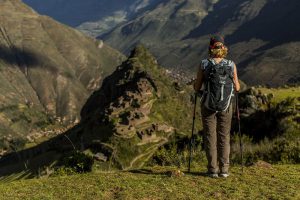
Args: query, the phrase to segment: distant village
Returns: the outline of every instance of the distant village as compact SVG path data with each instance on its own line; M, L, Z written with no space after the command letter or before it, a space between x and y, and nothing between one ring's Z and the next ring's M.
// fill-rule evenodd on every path
M195 77L188 73L183 70L183 67L179 68L180 67L176 67L171 69L166 69L165 71L168 76L172 78L177 82L182 84L186 84L189 85L194 81Z

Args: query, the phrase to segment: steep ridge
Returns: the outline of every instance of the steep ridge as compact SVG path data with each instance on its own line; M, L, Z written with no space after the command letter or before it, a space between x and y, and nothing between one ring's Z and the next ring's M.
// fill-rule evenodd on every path
M118 168L121 169L128 169L142 166L153 154L158 148L175 137L184 137L191 133L192 111L192 105L189 94L192 93L192 88L181 85L168 76L167 71L157 65L155 58L144 48L140 46L133 50L129 58L125 61L109 76L104 80L101 88L92 94L84 106L81 112L81 122L76 126L64 134L50 140L33 148L3 157L0 162L2 167L0 171L2 175L13 169L25 170L22 161L27 161L28 168L35 168L40 164L39 169L44 164L49 165L67 153L76 149L91 153L95 156L100 154L104 161L95 164L102 169ZM39 157L43 154L36 154L36 152L42 152L48 155L49 160ZM16 163L20 164L16 168Z
M5 135L11 138L24 137L30 133L43 129L57 121L67 125L78 122L80 119L79 113L81 108L90 94L94 91L98 89L101 84L103 77L111 73L123 57L120 53L107 46L103 43L87 37L79 32L54 21L48 17L39 15L19 0L2 0L0 4L0 97L1 104L0 123L0 133L1 137Z
M242 79L249 85L264 84L272 86L277 86L289 83L299 83L299 60L298 56L299 52L298 48L300 39L299 36L300 29L296 25L300 18L298 11L300 7L300 2L296 0L292 0L288 2L281 0L264 1L258 0L242 0L234 1L230 0L208 1L180 0L176 1L169 1L159 4L151 10L141 14L132 20L118 26L112 31L99 37L114 47L126 53L130 48L138 43L143 43L158 57L158 61L165 66L172 67L179 67L193 71L196 67L201 59L207 56L207 48L209 36L215 33L221 33L227 37L225 39L229 45L231 51L230 56L237 62Z
M189 97L187 93L191 88L183 87L179 89L173 80L167 77L167 72L161 68L157 66L157 61L143 47L139 46L132 51L129 59L125 62L110 76L105 79L101 89L92 95L83 108L81 114L84 125L84 135L88 133L99 135L102 142L109 141L114 146L115 158L122 168L130 168L134 166L141 166L154 152L161 145L169 141L170 136L174 135L175 131L182 136L189 134L190 126L190 119L187 123L184 119L190 117L190 108ZM108 131L106 137L104 131Z

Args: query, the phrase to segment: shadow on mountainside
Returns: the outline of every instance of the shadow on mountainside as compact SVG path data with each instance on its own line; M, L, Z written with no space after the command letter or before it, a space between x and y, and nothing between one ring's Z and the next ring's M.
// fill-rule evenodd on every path
M296 25L300 19L300 15L298 13L300 6L300 1L296 0L287 1L271 1L266 3L255 17L244 23L234 32L226 37L226 44L231 45L243 41L248 41L254 38L270 42L267 44L256 51L262 51L288 42L299 41L300 37L300 27ZM184 39L198 38L203 36L220 32L226 25L228 23L234 24L238 19L237 11L241 10L246 1L244 0L239 0L235 1L225 0L226 1L221 1L215 4L213 11L209 12L200 25L190 32ZM240 13L241 16L244 13ZM221 34L227 34L225 32Z
M182 39L192 39L207 35L208 35L219 32L220 27L223 27L225 23L226 24L227 20L232 18L234 16L234 12L232 11L238 10L239 6L246 0L238 0L234 1L228 0L223 0L225 1L220 1L214 5L214 6L213 10L209 12L207 16L205 17L200 25L193 30L186 36Z
M270 42L266 45L257 50L258 51L269 49L282 44L295 41L299 41L300 37L300 27L295 25L300 19L300 15L297 13L300 8L300 1L296 0L291 0L287 2L285 1L271 1L266 4L255 18L244 24L236 31L226 38L229 44L233 44L242 41L248 41L254 38Z
M86 102L82 109L81 114L82 118L80 123L66 132L48 140L36 146L16 152L9 153L0 159L0 177L26 172L32 176L37 175L40 171L53 164L54 164L67 154L75 150L79 150L82 151L91 147L93 147L98 150L103 150L109 156L109 151L100 144L108 139L113 131L113 127L109 121L104 118L101 124L101 114L109 104L116 93L124 92L125 88L121 88L117 91L111 89L122 75L115 72L116 79L110 80L108 76L104 80L100 90L93 93ZM13 59L15 52L11 52L7 48L5 52L6 55L5 60L14 64L20 64ZM101 109L99 115L96 115L96 120L89 116L99 108ZM39 62L33 59L31 64L34 66ZM103 94L105 98L100 95L98 99L98 93ZM95 132L99 133L101 134L92 134ZM123 72L126 73L126 68Z
M50 62L49 58L45 58L45 56L43 56L37 53L30 50L17 48L18 47L9 47L1 45L0 48L0 60L4 61L6 64L11 65L17 65L21 70L25 70L27 68L35 68L40 67L52 73L57 73L57 68Z
M80 150L82 151L87 148L89 144L83 144L83 138L80 124L79 124L64 133L50 139L33 147L23 150L15 152L12 152L0 158L0 177L5 177L10 176L14 174L22 174L24 175L14 179L19 179L23 177L31 178L37 176L40 172L45 171L46 168L52 165L57 163L63 156L67 155L75 150Z

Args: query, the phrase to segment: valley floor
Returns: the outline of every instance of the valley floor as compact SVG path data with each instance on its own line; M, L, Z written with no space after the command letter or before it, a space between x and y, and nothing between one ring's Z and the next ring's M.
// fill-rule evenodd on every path
M214 179L204 176L205 167L192 168L192 173L178 177L167 174L175 168L156 167L124 172L96 172L87 174L40 179L22 180L9 182L1 181L0 186L0 198L3 199L146 199L230 199L300 199L300 165L275 165L271 168L255 167L246 167L242 176L240 167L232 167L230 178L224 179L220 178Z

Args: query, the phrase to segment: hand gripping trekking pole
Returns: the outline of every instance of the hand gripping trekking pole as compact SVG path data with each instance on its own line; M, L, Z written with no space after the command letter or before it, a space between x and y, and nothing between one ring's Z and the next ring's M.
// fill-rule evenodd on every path
M238 92L236 92L236 111L238 126L239 144L240 142L240 155L242 173L243 173L244 169L243 166L243 148L242 135L241 131L240 118L239 106L238 97Z
M195 93L194 102L193 118L192 129L192 134L190 140L189 155L188 171L189 172L190 172L190 168L192 156L192 151L193 145L194 133L195 119L196 111L197 97L197 93Z

